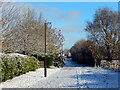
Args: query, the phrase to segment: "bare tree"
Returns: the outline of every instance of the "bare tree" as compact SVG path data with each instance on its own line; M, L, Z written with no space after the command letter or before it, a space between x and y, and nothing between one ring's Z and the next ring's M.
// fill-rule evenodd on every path
M105 51L106 49L106 54L108 58L108 60L112 60L114 54L117 53L116 48L118 45L119 40L118 37L119 36L118 33L119 29L118 31L118 16L117 12L113 11L108 8L105 8L97 10L94 16L94 18L93 22L87 22L87 25L85 30L89 32L89 36L90 40L93 40L91 41L95 42L95 44L99 46L104 47Z
M18 9L15 5L14 3L4 2L2 2L1 5L0 9L1 7L1 14L0 12L1 18L1 22L0 20L1 24L1 28L0 32L2 35L1 34L3 40L1 40L5 42L3 43L4 45L4 47L7 47L5 44L7 41L9 37L10 39L9 35L10 37L11 31L17 23L17 17L19 17L19 15L17 11L18 11ZM6 50L4 49L6 48L1 49L3 50L3 52Z
M13 16L16 21L14 25L14 22L13 25L11 29L10 28L10 33L6 33L8 34L6 36L3 32L3 34L5 38L6 43L4 44L8 47L4 47L4 51L7 52L24 51L32 54L36 54L42 56L44 56L44 51L45 49L44 50L45 35L44 37L45 33L45 29L44 25L45 21L42 16L42 14L39 15L39 17L35 11L30 9L31 8L25 8L24 11L18 11L19 13L19 17L15 17L13 14ZM48 25L47 23L47 53L48 55L52 55L55 54L56 47L59 45L60 47L63 40L63 36L60 32L58 33L55 32L55 29L52 28L52 25ZM7 32L8 32L8 30L4 30Z

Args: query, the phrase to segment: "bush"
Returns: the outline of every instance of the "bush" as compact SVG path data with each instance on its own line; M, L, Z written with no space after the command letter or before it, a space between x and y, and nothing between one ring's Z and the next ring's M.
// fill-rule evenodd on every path
M56 56L54 63L54 66L57 67L63 67L65 64L64 59L63 61L64 57L60 56L61 57Z
M46 60L47 59L46 63L47 61L47 67L52 66L54 62L55 58L55 56L53 55L49 55L51 56L47 56Z
M23 74L24 74L29 71L33 71L36 70L38 65L37 64L37 59L34 57L25 56L13 55L2 54L0 57L0 63L1 61L0 68L0 81L4 81L10 79L11 79L16 76Z
M52 66L54 62L55 58L55 56L53 55L49 55L51 56L46 56L46 61L47 67ZM44 61L45 59L45 57L38 56L38 60L40 61Z
M44 61L45 57L39 56L38 57L39 62L40 61Z

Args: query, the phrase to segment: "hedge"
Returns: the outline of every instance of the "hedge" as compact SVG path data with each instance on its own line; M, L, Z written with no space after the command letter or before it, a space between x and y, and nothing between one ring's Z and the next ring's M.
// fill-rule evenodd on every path
M16 76L18 76L22 74L24 74L29 71L33 71L37 69L38 67L37 63L37 59L34 57L25 56L13 55L2 54L1 56L0 54L0 81L5 81L9 79L11 79Z
M47 56L47 61L46 59L47 63L47 67L52 66L54 62L55 58L55 56L53 55L49 55L51 56Z
M47 67L52 66L54 62L55 58L55 56L53 55L49 55L51 56L46 56L46 59ZM45 59L45 57L38 56L38 60L40 61L44 61Z

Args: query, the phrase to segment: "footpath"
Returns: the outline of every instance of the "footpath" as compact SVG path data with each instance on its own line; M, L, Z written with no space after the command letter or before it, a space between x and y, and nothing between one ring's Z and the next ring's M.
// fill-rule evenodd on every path
M43 68L37 69L37 70L33 72L29 72L25 74L14 78L5 82L0 83L0 88L118 88L118 72L112 71L114 70L109 70L104 68L98 67L85 67L85 66L72 61L71 59L67 59L65 60L66 64L63 68L50 69L47 69L48 76L45 78L43 73L44 69Z

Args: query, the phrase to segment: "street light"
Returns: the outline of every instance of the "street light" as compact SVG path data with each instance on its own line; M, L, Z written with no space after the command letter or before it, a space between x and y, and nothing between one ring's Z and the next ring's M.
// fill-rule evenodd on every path
M46 49L46 34L47 24L51 24L51 22L46 22L45 20L45 54L44 67L44 76L47 77L47 71L46 58L46 54L47 56Z

